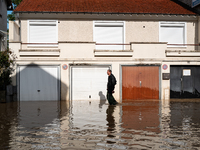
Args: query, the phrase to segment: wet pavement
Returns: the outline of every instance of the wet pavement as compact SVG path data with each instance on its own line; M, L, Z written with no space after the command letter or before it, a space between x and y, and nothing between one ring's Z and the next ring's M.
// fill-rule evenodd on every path
M68 103L63 101L59 102L24 102L0 103L0 149L24 149L26 150L33 149L94 149L98 150L111 149L176 149L180 150L184 149L193 150L200 149L200 101L193 101L173 100L170 102L163 102L154 100L152 101L145 101L125 102L116 106L110 106L104 101L73 101L70 108Z

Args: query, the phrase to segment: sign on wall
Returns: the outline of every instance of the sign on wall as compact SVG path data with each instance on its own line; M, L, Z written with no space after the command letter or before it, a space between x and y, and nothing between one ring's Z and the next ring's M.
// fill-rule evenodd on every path
M183 76L191 76L191 69L183 69Z
M163 70L167 70L168 69L168 65L165 64L162 66Z
M200 0L192 0L192 7L194 7L200 4Z
M69 67L65 64L63 64L62 67L63 70L67 70L68 68Z

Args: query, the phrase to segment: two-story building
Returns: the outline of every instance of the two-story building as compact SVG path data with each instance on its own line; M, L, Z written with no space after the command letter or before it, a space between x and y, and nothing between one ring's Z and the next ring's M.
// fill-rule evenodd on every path
M16 71L13 75L13 85L16 85L18 90L18 99L22 101L41 100L101 100L106 98L107 69L111 68L117 80L114 96L118 101L122 102L126 100L145 99L153 99L188 98L200 98L200 62L199 39L200 23L199 16L195 13L170 0L148 0L144 1L138 0L104 0L100 1L96 0L59 0L55 1L43 0L37 1L27 0L23 0L20 4L14 11L16 15L16 22L10 22L10 33L9 38L10 44L10 49L16 54L18 58L16 62Z
M5 50L7 47L7 10L11 10L12 9L12 5L11 0L1 0L0 3L0 51Z

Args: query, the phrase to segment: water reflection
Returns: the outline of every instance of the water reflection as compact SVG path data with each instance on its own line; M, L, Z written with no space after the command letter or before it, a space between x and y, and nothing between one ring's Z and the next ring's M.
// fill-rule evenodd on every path
M8 149L10 146L10 142L12 141L13 133L18 125L18 114L19 116L17 109L18 111L18 103L10 103L4 104L6 103L1 103L0 106L0 149Z
M120 104L116 106L110 106L104 101L73 101L71 107L68 106L67 102L58 102L27 102L0 104L0 149L199 149L200 145L199 139L200 137L200 121L199 117L200 109L200 102L189 102L149 101L137 101Z
M116 106L111 105L111 106L109 105L106 112L107 114L106 121L107 119L107 128L108 126L107 131L107 137L111 138L111 140L107 140L107 143L112 143L112 144L117 142L113 141L112 142L112 138L116 137L115 135L116 131L115 126L116 126L115 119L113 115L113 114L115 110Z

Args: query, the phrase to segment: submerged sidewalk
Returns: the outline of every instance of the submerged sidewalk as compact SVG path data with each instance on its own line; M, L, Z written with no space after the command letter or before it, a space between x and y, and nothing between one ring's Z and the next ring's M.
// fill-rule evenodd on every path
M200 124L199 120L200 106L200 102L179 102L173 101L169 103L161 104L161 102L156 100L151 101L137 101L119 104L115 106L110 106L104 101L73 101L71 107L66 107L66 102L63 101L59 102L24 102L2 103L0 105L0 119L1 123L0 136L0 149L196 149L200 146L199 137L200 139Z

